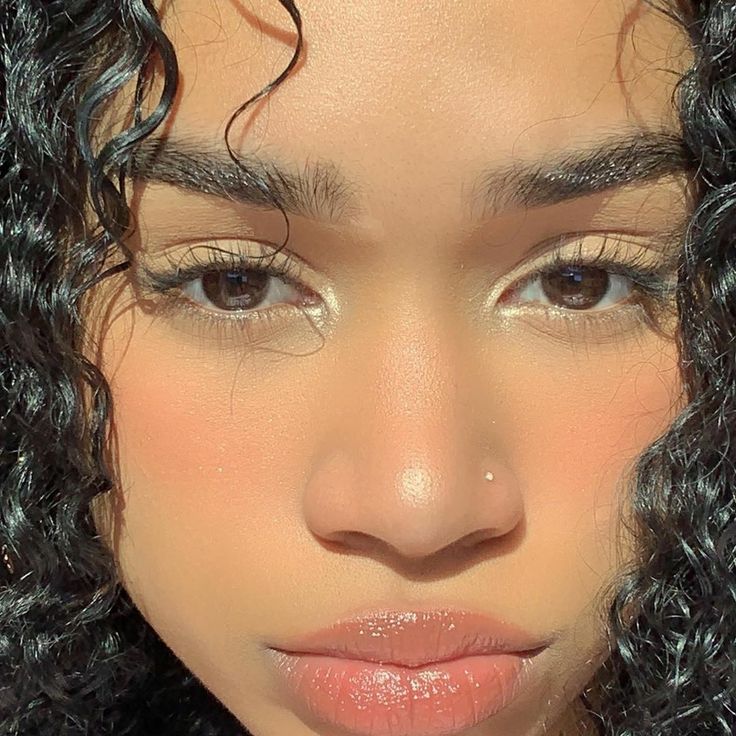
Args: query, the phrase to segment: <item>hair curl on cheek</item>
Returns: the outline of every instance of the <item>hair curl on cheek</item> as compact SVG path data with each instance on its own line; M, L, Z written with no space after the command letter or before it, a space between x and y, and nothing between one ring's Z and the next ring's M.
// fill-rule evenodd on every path
M177 89L177 57L149 0L71 0L47 3L19 0L0 17L1 87L5 114L0 119L1 282L0 431L0 539L5 556L0 575L0 732L14 736L57 734L192 736L243 736L244 729L166 647L120 587L112 555L97 534L92 517L92 500L114 487L104 448L111 401L109 387L99 369L83 353L82 301L94 285L128 266L127 260L103 271L110 254L127 253L120 237L131 223L125 192L126 168L136 144L154 131L168 115ZM735 445L729 437L736 420L736 376L733 345L736 331L736 260L732 246L736 197L736 6L714 0L660 6L686 29L695 53L692 69L680 81L675 102L698 184L698 201L683 244L678 290L681 366L689 404L668 431L641 454L631 512L639 550L636 566L618 579L607 614L612 653L580 699L598 734L635 736L677 734L731 735L736 715L736 556ZM136 114L130 125L93 150L94 125L100 111L127 84L136 78ZM302 47L301 17L292 0L279 0L298 29L298 44L290 63L274 81L236 110L226 130L248 106L280 84L295 66ZM151 94L144 71L153 59L163 68L163 88L149 116L139 112ZM91 208L97 221L92 228L86 220Z

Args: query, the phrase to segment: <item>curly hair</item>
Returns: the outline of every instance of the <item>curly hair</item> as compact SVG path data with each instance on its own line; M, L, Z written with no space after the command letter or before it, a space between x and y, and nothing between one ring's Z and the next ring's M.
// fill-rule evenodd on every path
M104 454L111 403L110 389L99 369L84 354L83 298L98 282L130 266L130 258L105 269L110 254L127 252L122 236L131 223L124 187L132 150L166 118L177 88L177 59L150 0L2 0L0 7L0 202L0 543L9 568L0 564L0 733L9 736L243 736L248 732L164 644L121 588L112 554L98 537L91 514L91 500L114 487ZM695 51L691 68L680 78L674 99L698 194L685 235L678 270L678 350L688 404L669 429L640 455L630 505L638 546L636 560L619 578L606 616L613 651L579 699L600 736L728 736L736 724L736 473L730 432L736 422L736 252L731 242L736 222L736 5L730 0L691 0L658 8L683 26ZM94 123L122 86L134 79L136 114L129 127L97 146ZM299 38L293 57L280 76L234 112L227 129L246 107L276 87L293 69L302 45L301 17L292 0L279 0L296 26ZM140 108L151 91L149 69L153 59L162 63L164 84L154 110L144 119ZM631 622L622 613L633 602L637 609Z

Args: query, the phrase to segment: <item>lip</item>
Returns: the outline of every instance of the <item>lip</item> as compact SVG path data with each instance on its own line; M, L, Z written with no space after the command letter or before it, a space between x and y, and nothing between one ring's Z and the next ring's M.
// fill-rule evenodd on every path
M545 658L537 656L553 641L534 636L513 625L481 614L452 608L429 610L381 610L341 620L326 629L270 647L274 667L288 698L303 721L319 731L324 723L355 736L456 736L504 710L537 680Z
M272 648L287 654L311 654L406 667L418 667L470 656L514 653L532 656L551 644L551 639L536 637L515 625L495 619L487 615L455 608L405 610L382 609L340 620L327 628L285 642Z

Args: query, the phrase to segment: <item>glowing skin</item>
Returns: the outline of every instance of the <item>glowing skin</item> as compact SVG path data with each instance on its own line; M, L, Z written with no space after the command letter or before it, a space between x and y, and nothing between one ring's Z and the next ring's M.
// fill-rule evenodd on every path
M139 301L127 276L117 276L98 291L102 308L89 315L99 344L98 359L112 386L119 507L99 504L97 522L116 552L124 584L148 621L189 668L257 736L323 736L327 727L305 720L279 694L264 648L372 606L446 603L494 614L541 636L559 632L535 685L524 697L467 733L476 736L533 736L576 733L572 704L604 657L597 596L628 558L629 546L617 523L632 460L672 421L680 402L674 343L637 320L631 308L613 305L608 323L576 310L570 320L545 316L545 305L498 300L513 284L543 265L543 256L524 257L537 243L564 233L596 231L633 240L619 255L643 251L686 211L680 184L670 177L542 208L511 208L473 221L462 196L476 171L593 144L620 130L677 130L670 94L686 56L684 40L663 16L636 2L587 0L468 0L462 3L380 0L346 5L342 0L300 0L306 43L305 57L291 79L234 125L232 147L295 162L333 160L355 184L360 210L341 224L292 214L288 251L307 264L299 277L320 298L311 312L323 339L296 308L277 307L269 322L197 322L191 312L158 312L152 295ZM177 0L166 5L163 20L180 57L181 87L165 133L218 147L231 112L279 74L293 54L294 26L277 2ZM158 271L212 240L229 252L259 253L250 236L279 245L287 233L281 215L162 184L138 183L132 201L141 229L130 242L140 260ZM604 242L600 234L586 236L588 253ZM114 535L105 510L118 516Z

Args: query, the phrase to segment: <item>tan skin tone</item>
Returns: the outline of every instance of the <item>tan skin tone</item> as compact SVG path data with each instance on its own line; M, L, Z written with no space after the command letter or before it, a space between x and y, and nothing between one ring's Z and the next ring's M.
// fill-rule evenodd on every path
M681 398L674 341L647 325L627 289L584 311L544 303L538 291L513 289L548 263L550 252L528 255L541 242L568 233L583 233L560 246L562 255L596 254L604 243L618 260L657 259L668 229L686 210L678 178L664 177L542 207L504 206L496 212L470 213L467 197L475 174L487 168L543 159L598 143L615 131L677 130L670 97L687 45L665 17L635 2L588 0L441 3L387 0L349 5L339 0L300 0L307 49L292 79L235 124L230 141L237 152L273 156L301 168L307 160L333 161L353 184L357 205L342 219L293 214L287 253L304 266L298 277L316 298L306 311L292 305L298 293L275 278L272 295L249 311L270 309L271 321L241 319L246 311L222 313L191 290L178 295L195 309L163 310L164 297L139 291L134 271L107 281L89 318L113 397L114 460L120 486L96 507L97 522L116 554L123 583L147 620L198 678L256 736L315 736L329 731L297 714L279 694L264 648L372 606L453 605L493 614L540 636L555 635L532 687L515 703L464 735L529 736L578 733L575 700L605 658L599 594L633 552L619 524L632 462L675 416ZM163 21L180 58L181 87L162 134L222 150L225 124L236 108L279 74L291 57L296 39L288 14L272 0L249 3L177 0L163 8ZM204 254L208 243L234 254L253 255L283 242L286 232L281 214L165 184L140 181L130 193L140 227L129 241L138 263L157 271Z

